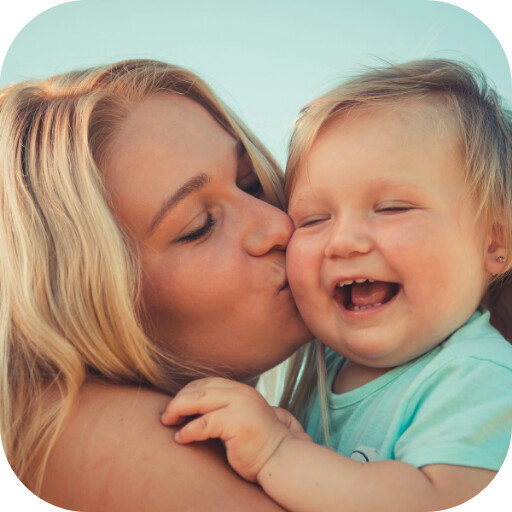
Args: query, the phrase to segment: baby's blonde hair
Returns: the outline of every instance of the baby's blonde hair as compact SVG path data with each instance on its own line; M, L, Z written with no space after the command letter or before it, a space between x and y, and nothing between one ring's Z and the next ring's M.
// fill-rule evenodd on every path
M48 455L77 396L80 386L89 375L114 383L145 385L173 395L186 381L220 372L185 360L170 349L164 352L152 342L141 327L140 262L134 245L116 222L109 206L109 195L104 186L101 170L116 131L136 102L160 92L183 95L202 105L228 133L244 144L270 202L280 207L284 204L282 172L267 151L230 110L223 105L201 79L189 71L161 62L149 60L132 60L62 75L43 80L19 83L0 89L0 311L0 372L2 401L0 423L3 445L8 459L19 478L36 492L40 487ZM49 389L58 390L58 400L45 400Z
M504 251L503 272L494 278L484 299L487 304L498 301L500 288L510 276L505 270L512 266L512 112L504 106L501 98L488 84L482 72L465 64L449 60L437 59L422 59L398 65L390 65L370 70L344 82L305 106L299 114L289 146L289 157L286 169L285 194L288 199L293 188L298 171L322 129L335 118L357 110L413 107L419 101L439 111L438 122L454 126L465 160L464 170L468 193L475 198L479 207L479 214L503 241ZM301 370L302 378L298 388L294 388L297 369L291 377L282 405L287 406L303 420L306 409L301 389L308 390L313 386L316 378L315 357L312 351L312 357Z

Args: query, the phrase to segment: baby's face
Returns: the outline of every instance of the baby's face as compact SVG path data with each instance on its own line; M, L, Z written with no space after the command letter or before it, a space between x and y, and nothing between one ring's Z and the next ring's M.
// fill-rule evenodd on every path
M362 365L386 368L411 360L435 346L466 321L479 304L488 280L486 261L490 239L483 223L475 221L477 209L475 201L465 195L462 155L452 129L433 120L432 107L420 105L413 109L357 112L330 122L320 133L298 173L289 204L289 211L296 228L287 250L287 267L289 282L301 314L314 335L335 351Z

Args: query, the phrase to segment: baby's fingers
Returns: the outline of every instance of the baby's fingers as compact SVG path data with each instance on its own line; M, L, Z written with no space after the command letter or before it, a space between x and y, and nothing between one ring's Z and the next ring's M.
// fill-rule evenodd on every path
M203 389L193 389L183 389L170 401L162 415L161 420L164 425L174 425L183 422L185 417L200 414L205 414L212 411L226 406L226 399L219 390Z
M181 444L187 444L191 442L203 441L209 439L218 438L222 438L223 430L223 426L222 422L218 421L218 411L203 415L191 421L182 427L175 433L175 441Z

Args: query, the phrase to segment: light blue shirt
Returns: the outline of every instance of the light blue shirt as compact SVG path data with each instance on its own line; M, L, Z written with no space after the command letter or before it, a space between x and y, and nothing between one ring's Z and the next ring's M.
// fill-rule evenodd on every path
M499 470L506 456L510 444L512 424L512 346L489 324L489 313L477 311L468 322L445 341L421 357L393 369L357 389L341 394L334 394L331 390L336 376L344 359L330 350L327 354L328 390L327 402L331 437L330 446L341 454L362 461L397 459L418 467L430 464L451 464ZM317 396L314 402L306 429L316 443L324 444L321 414Z

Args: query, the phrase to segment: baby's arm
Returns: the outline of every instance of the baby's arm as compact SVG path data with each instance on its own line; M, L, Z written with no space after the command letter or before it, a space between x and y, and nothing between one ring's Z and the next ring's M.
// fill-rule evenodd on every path
M491 481L496 472L481 469L447 465L430 465L419 469L399 461L386 461L362 463L349 459L311 442L293 416L285 411L270 407L257 391L246 385L222 379L205 379L189 384L171 401L162 417L163 423L169 425L181 422L187 415L201 415L182 427L176 440L182 444L218 437L225 443L228 460L234 469L247 480L258 482L269 495L280 504L292 512L337 510L412 511L440 510L456 505L473 497Z
M288 412L282 409L270 407L264 398L253 387L237 382L220 378L208 378L195 381L186 386L171 400L162 416L162 422L166 425L174 425L182 423L186 416L202 415L186 423L175 435L175 440L182 444L214 438L220 438L225 446L229 463L240 475L251 482L255 482L261 469L272 456L284 439L289 437L302 439L312 444L310 437L304 432L299 422Z

